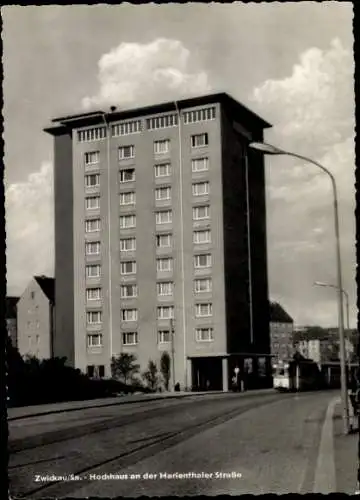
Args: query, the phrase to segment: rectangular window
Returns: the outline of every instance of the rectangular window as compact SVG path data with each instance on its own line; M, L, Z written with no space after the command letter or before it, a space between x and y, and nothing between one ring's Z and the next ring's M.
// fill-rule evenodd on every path
M215 105L214 107L210 107L197 110L190 111L184 112L183 117L184 115L184 122L185 124L201 122L202 121L206 121L215 119L216 114L216 110Z
M161 343L169 343L170 341L170 331L168 330L162 330L158 331L158 342Z
M165 163L167 164L161 164L155 165L154 169L155 173L155 177L163 177L171 175L171 167L170 163Z
M170 152L170 140L168 139L164 140L154 141L154 154L165 154Z
M100 231L100 219L87 219L89 220L85 220L85 232L87 233L96 232Z
M122 337L123 341L123 345L134 345L138 344L138 333L136 332L123 332Z
M157 259L157 271L164 272L168 272L172 270L172 258L160 258L162 259Z
M85 156L84 154L85 160L85 165L89 165L98 164L100 160L100 152L98 151L94 151L92 152L85 152Z
M197 317L207 317L212 316L212 304L210 303L204 303L202 304L196 304L195 311L196 318Z
M199 328L197 329L196 330L196 340L197 342L208 341L212 341L213 339L213 329L211 328Z
M174 317L174 307L172 306L161 306L157 308L157 318L160 319L173 319Z
M207 146L209 142L208 141L208 134L206 133L203 133L201 134L192 135L191 138L191 144L192 148L195 148Z
M199 279L195 280L194 285L195 291L196 293L211 292L212 290L212 281L210 278L207 278L203 279Z
M211 231L209 230L201 230L199 231L194 231L193 238L193 240L194 244L198 244L211 243Z
M170 234L160 234L156 235L156 247L159 248L168 248L172 246L172 235Z
M95 369L94 365L87 365L86 372L87 370L87 376L90 378L94 377L94 370L95 372L94 367Z
M83 130L78 131L78 141L81 142L91 142L101 140L105 138L106 138L107 133L106 131L106 127L94 127L94 128Z
M135 156L135 149L134 145L125 145L127 146L123 146L119 147L118 152L118 156L119 160L130 159L134 158Z
M202 254L200 255L196 255L194 258L194 267L197 268L206 268L211 267L212 263L211 254Z
M206 206L198 206L193 208L193 220L200 220L209 219L210 215L210 208L207 204Z
M120 229L133 228L137 227L136 226L136 215L131 214L131 215L120 216Z
M209 194L209 182L203 182L199 183L196 183L192 184L192 192L194 196L200 196Z
M100 277L101 271L101 266L99 265L87 265L86 268L86 277L91 278L95 278Z
M155 130L160 129L177 126L178 122L178 118L177 114L168 114L170 115L166 115L155 117L150 118L146 120L147 128L149 130Z
M88 311L87 314L87 323L90 324L101 324L102 322L102 312L100 311Z
M120 193L120 205L122 206L127 205L131 205L135 204L135 198L136 200L135 193L136 192L127 192L125 193Z
M206 156L206 158L200 158L192 159L192 172L198 172L207 171L209 168L209 160Z
M98 196L95 196L91 197L87 197L86 200L86 210L99 209L100 207L100 197Z
M100 242L98 241L96 242L86 242L85 246L86 254L87 255L99 255L100 253Z
M132 169L126 169L120 170L119 175L119 179L120 183L132 182L135 181L135 169L131 168Z
M160 296L171 296L173 293L173 282L160 282L162 283L157 283L157 294Z
M103 344L103 338L102 334L89 334L87 335L88 343L88 347L101 347Z
M160 187L162 188L157 188L155 191L155 197L156 201L166 200L170 200L171 198L171 187Z
M136 250L136 240L133 236L132 238L125 238L120 240L120 251L132 251Z
M134 133L140 133L141 131L141 120L135 120L131 121L123 122L118 124L112 125L112 136L115 137L133 134Z
M137 290L137 285L131 284L127 285L122 285L120 289L121 294L121 298L130 298L137 297L137 293L138 289Z
M122 309L121 312L121 320L125 322L137 321L138 317L138 313L137 309Z
M170 210L166 211L164 211L156 212L156 224L160 225L162 224L171 223L172 221L172 211Z
M90 174L85 176L85 186L88 188L100 187L100 174Z
M87 301L94 300L100 300L101 298L101 288L90 288L86 289L86 299Z
M120 271L121 275L135 274L136 272L136 262L134 261L127 261L125 262L121 262L120 265Z

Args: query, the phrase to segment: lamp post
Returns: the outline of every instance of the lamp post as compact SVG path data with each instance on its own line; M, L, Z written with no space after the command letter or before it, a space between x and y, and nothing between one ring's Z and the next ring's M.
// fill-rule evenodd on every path
M170 325L171 333L170 331L171 337L171 348L172 370L173 388L175 391L175 346L174 341L175 329L174 320L172 317L170 320Z
M348 336L350 332L349 317L349 296L347 292L343 289L342 288L342 292L345 298L346 308L346 322L347 326L346 326L348 334ZM317 281L313 283L316 286L331 288L336 289L338 288L334 285ZM348 361L349 375L350 373L350 369L351 361L350 356L350 352L349 350L348 357Z
M334 222L335 230L336 261L337 277L338 303L338 323L340 350L341 386L341 396L343 411L343 417L344 433L349 434L349 418L347 392L346 370L345 359L345 352L344 329L342 281L341 262L339 226L338 202L336 182L332 173L325 167L319 163L307 157L280 149L270 144L259 142L251 142L248 147L266 154L284 156L290 156L296 158L314 165L328 175L331 181L333 193Z

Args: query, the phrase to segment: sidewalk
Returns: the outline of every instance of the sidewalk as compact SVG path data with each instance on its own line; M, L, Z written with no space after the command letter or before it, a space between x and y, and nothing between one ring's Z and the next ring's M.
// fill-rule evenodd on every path
M116 405L136 403L139 402L152 401L160 399L166 399L203 396L212 394L214 395L229 394L222 391L208 391L206 392L176 392L134 395L123 396L83 401L74 401L50 404L22 407L8 408L8 421L45 415L80 410L89 408L106 407ZM242 393L237 393L238 396L272 393L273 389L261 389L259 390L253 390Z
M357 488L357 470L359 461L358 454L358 447L359 435L357 425L354 428L354 432L348 435L344 435L343 428L342 414L341 404L336 404L333 419L334 456L336 481L336 492L344 493L354 495Z

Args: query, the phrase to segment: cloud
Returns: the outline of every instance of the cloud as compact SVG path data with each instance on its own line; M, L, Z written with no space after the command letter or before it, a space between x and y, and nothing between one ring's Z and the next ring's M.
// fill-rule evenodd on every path
M38 171L29 175L26 181L9 185L5 194L6 220L7 270L8 293L17 295L22 293L33 275L42 274L53 276L54 240L53 211L53 168L51 163L43 163Z
M131 43L123 43L102 56L98 63L98 69L99 91L95 96L85 97L82 102L84 108L88 109L99 106L122 105L129 105L133 103L140 105L148 104L195 95L208 92L211 88L206 72L196 70L192 72L190 51L178 40L159 38L147 44Z
M338 39L334 39L329 49L325 51L317 48L311 48L300 55L300 62L293 67L291 75L281 80L267 80L254 90L252 99L273 123L276 123L276 131L283 145L300 147L305 154L310 153L314 155L325 153L329 147L344 140L353 135L354 129L354 62L352 53L344 48Z
M275 125L273 129L267 132L266 140L285 149L310 157L327 167L336 177L339 201L343 280L343 286L350 293L352 305L352 316L355 323L356 315L355 260L355 220L354 171L355 167L354 140L354 103L353 76L354 64L351 52L345 49L336 38L327 50L312 48L300 55L299 63L294 66L290 75L281 80L267 80L255 89L250 99L259 112ZM336 279L333 198L330 179L315 166L289 157L267 157L268 248L270 292L284 304L299 323L337 324L336 296L324 288L320 291L312 286L314 279L334 283Z

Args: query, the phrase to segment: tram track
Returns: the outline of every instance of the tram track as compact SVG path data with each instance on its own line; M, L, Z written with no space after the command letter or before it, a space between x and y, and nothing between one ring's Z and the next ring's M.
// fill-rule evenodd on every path
M102 420L91 423L86 423L81 425L77 424L73 426L58 430L52 431L48 431L39 435L32 436L16 439L10 439L8 446L8 450L10 454L20 453L27 450L32 450L43 446L50 445L103 432L109 430L109 427L113 428L123 427L140 422L148 418L156 417L156 415L164 416L173 412L174 408L194 403L194 399L188 399L186 400L172 401L165 406L163 402L161 406L154 408L149 408L146 403L134 409L138 410L134 413L112 417L106 417ZM225 400L232 401L236 395L232 395L227 398L220 398L204 400L200 401L202 406L214 405ZM245 396L247 400L258 396L251 393ZM273 396L268 394L263 397Z
M246 401L243 405L230 409L226 408L219 411L210 417L201 418L200 421L192 423L186 422L186 425L174 431L171 430L124 443L125 450L102 460L96 460L91 463L84 463L73 466L73 470L66 473L67 477L75 477L80 475L81 479L77 481L71 480L67 481L59 480L55 480L49 483L39 484L35 487L26 488L26 491L16 493L17 498L28 498L57 497L69 495L75 490L84 486L90 481L90 474L99 474L104 473L103 467L107 466L106 473L110 472L111 467L117 472L137 463L196 435L197 434L217 425L224 423L246 412L256 408L260 408L269 404L275 403L284 398L278 395L269 395L256 400ZM21 468L21 464L18 464L17 469ZM70 463L68 468L71 469Z

